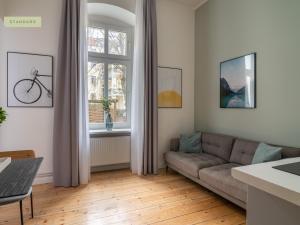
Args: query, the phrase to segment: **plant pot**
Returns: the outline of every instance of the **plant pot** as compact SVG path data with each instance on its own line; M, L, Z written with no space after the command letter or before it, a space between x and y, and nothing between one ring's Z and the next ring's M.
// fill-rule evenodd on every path
M110 113L107 113L106 116L106 127L107 131L111 131L113 127L113 123L112 118Z

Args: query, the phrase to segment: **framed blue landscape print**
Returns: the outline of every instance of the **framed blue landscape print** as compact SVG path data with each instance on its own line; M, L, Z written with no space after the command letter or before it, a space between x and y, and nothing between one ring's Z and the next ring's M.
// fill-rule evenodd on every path
M256 108L256 53L252 53L247 55L242 56L222 62L220 64L220 108Z

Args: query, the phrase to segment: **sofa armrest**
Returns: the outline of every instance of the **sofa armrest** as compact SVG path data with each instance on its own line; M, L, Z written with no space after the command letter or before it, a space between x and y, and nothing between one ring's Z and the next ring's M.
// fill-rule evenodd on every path
M173 138L172 140L171 138L170 145L170 151L175 151L175 152L179 151L179 138Z

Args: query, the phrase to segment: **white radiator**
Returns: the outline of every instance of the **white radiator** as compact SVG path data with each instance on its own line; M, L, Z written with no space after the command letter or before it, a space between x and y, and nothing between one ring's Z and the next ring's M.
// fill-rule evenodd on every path
M119 137L106 137L92 138L90 139L91 157L91 166L102 166L119 164L130 163L130 136L123 136Z

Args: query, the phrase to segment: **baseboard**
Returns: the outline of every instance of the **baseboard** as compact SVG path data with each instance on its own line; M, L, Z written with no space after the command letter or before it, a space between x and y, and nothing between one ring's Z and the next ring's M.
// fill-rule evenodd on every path
M120 164L109 165L99 166L95 166L91 167L91 172L96 172L107 171L112 170L125 169L130 168L130 163L124 163Z
M34 180L33 184L35 185L42 184L53 183L53 174L51 173L41 173L43 174L38 174Z
M122 163L124 164L109 165L92 167L91 170L91 172L97 172L113 170L124 169L130 168L130 163ZM52 183L53 183L53 173L49 172L51 173L44 173L38 174L34 180L33 185L45 184Z
M124 163L120 164L110 165L101 166L97 166L91 167L91 172L98 172L105 171L122 169L126 169L130 168L130 163ZM38 174L34 180L33 184L36 185L40 184L44 184L53 183L53 173L49 172L51 173L44 173ZM167 165L163 164L159 166L159 169L162 169L166 167L166 166Z

